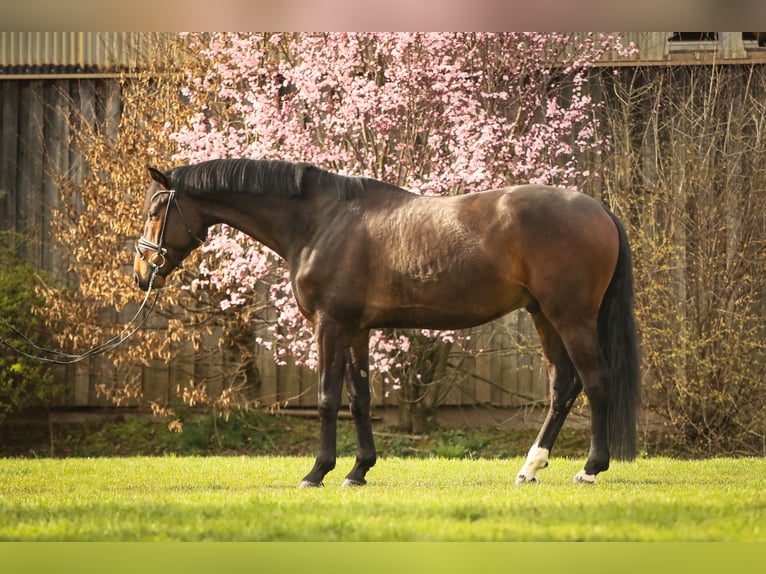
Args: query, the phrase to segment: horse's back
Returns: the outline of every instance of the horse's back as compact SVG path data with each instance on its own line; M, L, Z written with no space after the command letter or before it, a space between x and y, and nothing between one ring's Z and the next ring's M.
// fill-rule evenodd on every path
M445 328L469 326L485 322L546 297L552 285L557 284L566 290L571 279L581 279L602 262L601 239L594 239L592 231L602 234L615 230L608 215L598 202L582 194L553 187L527 185L449 197L398 196L386 208L366 217L365 234L373 247L367 250L368 282L365 323L378 325L381 317L392 318L386 326L425 326Z
M322 291L323 304L365 327L390 327L460 328L481 324L518 308L548 299L550 293L563 298L576 296L577 282L588 284L593 274L600 283L604 273L595 268L603 265L603 236L616 233L609 217L599 203L585 195L552 187L529 185L448 197L424 197L398 190L377 189L356 201L325 235L299 274L298 292ZM615 265L607 255L608 275L606 285ZM600 292L600 285L591 290Z

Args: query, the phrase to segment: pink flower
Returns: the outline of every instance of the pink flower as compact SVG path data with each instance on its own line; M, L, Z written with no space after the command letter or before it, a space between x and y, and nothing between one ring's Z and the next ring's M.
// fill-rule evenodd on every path
M186 126L171 136L178 146L177 161L196 162L212 158L241 156L311 162L339 173L376 177L426 195L463 193L528 181L577 187L593 174L577 169L577 154L602 148L593 100L582 91L588 69L609 50L630 51L636 47L622 47L617 39L604 35L574 44L566 34L504 33L338 33L252 34L189 35L209 64L202 77L190 77L186 95L201 112L189 118ZM266 295L277 311L275 322L269 327L272 340L256 339L256 343L271 348L278 363L289 355L300 364L315 367L317 362L311 326L297 309L284 265L271 251L224 225L209 234L199 275L190 288L215 291L222 309L251 305L258 284L270 285ZM413 350L409 336L375 331L370 338L372 364L395 387L406 376ZM458 333L423 332L448 344L469 345ZM563 54L566 58L551 75L551 63Z

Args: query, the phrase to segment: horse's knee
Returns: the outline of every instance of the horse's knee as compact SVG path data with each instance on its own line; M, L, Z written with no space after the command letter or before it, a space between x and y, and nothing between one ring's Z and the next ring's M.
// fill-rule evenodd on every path
M371 402L370 397L355 395L350 398L349 406L352 416L356 419L363 417L369 416Z
M321 419L337 417L338 412L340 408L340 401L336 398L325 395L320 397L318 403L318 412Z

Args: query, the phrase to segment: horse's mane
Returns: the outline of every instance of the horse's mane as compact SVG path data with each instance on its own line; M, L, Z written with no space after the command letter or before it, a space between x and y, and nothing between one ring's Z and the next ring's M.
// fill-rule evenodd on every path
M289 197L301 196L302 190L302 181L305 171L313 166L309 164L270 160L234 159L217 159L175 168L166 173L172 188L184 191L193 195L202 196L223 191L234 193L261 195L277 194Z
M284 197L299 197L305 193L307 187L311 182L320 189L334 189L340 199L351 199L372 189L386 188L402 191L401 189L380 181L364 177L351 177L327 171L308 163L293 163L287 161L239 158L241 159L214 159L195 164L177 167L165 173L171 188L186 192L199 197L222 192L252 195L272 195Z

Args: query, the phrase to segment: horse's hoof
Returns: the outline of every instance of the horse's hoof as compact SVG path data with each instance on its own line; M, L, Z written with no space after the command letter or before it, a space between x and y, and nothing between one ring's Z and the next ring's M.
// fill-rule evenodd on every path
M353 479L346 478L342 484L342 487L359 487L364 486L367 484L366 480L362 479L361 480Z
M595 475L591 475L582 470L574 477L573 482L577 484L596 484L596 479Z
M515 481L517 485L520 484L526 484L537 483L539 482L537 478L535 477L528 478L525 476L521 474L517 476L516 481Z
M324 487L324 483L322 482L317 483L306 480L304 480L300 483L299 488L315 488Z

